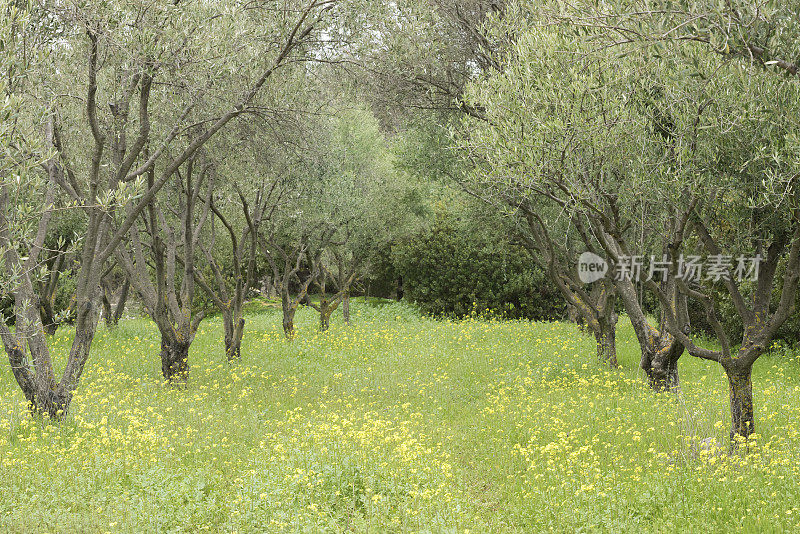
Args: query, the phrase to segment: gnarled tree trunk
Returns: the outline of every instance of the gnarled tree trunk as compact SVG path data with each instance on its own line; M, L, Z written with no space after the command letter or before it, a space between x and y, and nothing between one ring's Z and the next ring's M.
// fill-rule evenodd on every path
M642 351L641 367L647 375L649 384L652 390L660 392L677 391L680 386L678 370L678 361L684 350L683 346L674 339L674 337L663 331L660 336L656 336L653 343L646 345Z
M184 385L188 382L189 374L189 366L188 361L189 349L191 342L187 342L181 341L170 335L162 335L161 347L162 375L171 385Z
M294 319L296 311L296 306L286 291L282 291L282 310L283 318L282 323L285 336L290 341L294 339L295 334Z
M662 310L661 328L657 329L650 325L643 311L633 284L628 280L616 281L618 293L629 316L640 347L641 354L640 367L648 377L648 384L654 391L661 392L677 391L679 385L678 362L685 350L683 345L668 331L664 312ZM679 292L674 282L670 282L662 290L668 299L677 321L679 321L684 332L689 333L689 323L686 296Z
M328 330L330 326L330 319L336 307L324 299L320 303L319 307L320 325L320 329L323 333Z
M572 300L586 322L587 327L594 336L597 343L597 355L599 363L605 366L613 368L618 367L618 363L616 347L616 327L618 320L618 316L615 310L616 298L616 292L613 285L604 280L596 283L588 297L591 302L584 302L575 294L569 291Z
M753 396L752 391L751 366L734 364L725 369L729 383L731 417L732 421L730 435L733 440L737 435L747 439L755 432Z

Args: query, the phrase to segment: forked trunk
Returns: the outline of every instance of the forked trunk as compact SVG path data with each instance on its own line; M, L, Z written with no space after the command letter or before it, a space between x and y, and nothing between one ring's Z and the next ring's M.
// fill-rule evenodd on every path
M732 423L730 435L735 445L736 435L746 439L755 432L751 373L752 367L744 365L742 366L734 366L730 369L726 369L726 373L729 381L730 403Z
M657 392L677 391L679 387L678 362L685 349L667 329L665 312L662 306L659 330L651 326L642 308L640 299L635 287L629 280L623 280L616 283L618 293L631 321L632 326L638 340L641 352L640 367L647 375L650 388ZM676 283L672 278L659 286L669 298L672 309L684 333L690 332L686 297L678 292Z
M234 362L240 360L241 356L241 339L237 340L234 338L230 338L226 337L226 354L228 362Z
M68 410L71 397L71 392L61 392L53 379L38 380L21 370L19 365L24 363L25 355L17 348L13 348L8 354L13 373L27 401L31 414L46 415L53 419L61 419Z
M170 384L179 385L185 384L188 380L189 371L188 356L190 344L177 341L162 335L161 349L162 371L163 376Z
M4 326L0 329L12 372L29 404L32 414L46 415L54 419L62 419L69 409L73 393L77 387L90 351L96 328L98 318L91 303L87 302L80 308L76 323L76 331L61 381L57 383L52 371L49 350L42 337L42 327L37 314L29 319L33 319L31 328L27 330L27 339L21 340L17 338ZM23 349L27 344L28 352Z

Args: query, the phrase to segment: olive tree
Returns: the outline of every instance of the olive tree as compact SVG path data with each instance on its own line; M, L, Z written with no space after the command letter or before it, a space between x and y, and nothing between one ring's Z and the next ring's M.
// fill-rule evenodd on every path
M320 20L334 5L335 1L310 0L303 2L265 1L233 6L153 2L60 3L42 2L36 5L40 24L26 26L29 34L22 34L22 16L3 18L11 47L3 47L4 61L30 57L32 50L47 51L49 59L32 67L26 78L37 82L14 92L26 122L41 131L39 148L27 147L12 158L16 163L42 162L38 189L30 189L28 206L40 206L35 217L26 210L32 240L12 235L12 218L19 212L8 191L0 196L0 226L9 229L3 240L6 259L4 269L13 281L15 331L2 326L4 345L17 381L33 410L61 417L67 410L88 358L99 317L100 283L107 264L165 184L219 131L242 113L283 64L307 53L303 48ZM80 243L75 302L75 336L61 379L57 381L42 326L32 268L38 262L57 194L65 196L86 219L86 233ZM237 37L254 39L265 48L247 57L249 69L221 61L218 52L235 45ZM232 80L224 99L212 92L225 79ZM16 50L27 46L26 55Z
M675 51L676 62L694 77L715 81L726 78L728 82L709 87L703 107L721 106L725 114L712 131L722 135L713 142L714 158L709 186L703 193L718 202L733 203L721 225L718 204L706 202L694 214L695 232L708 255L728 257L736 249L760 258L756 284L740 284L729 272L724 275L724 289L744 327L739 348L719 320L719 305L709 292L684 288L684 293L702 302L722 350L705 350L681 333L676 320L669 320L672 330L690 354L720 363L729 378L732 422L731 435L749 436L754 430L751 373L752 366L769 345L777 330L795 310L798 278L798 249L795 160L791 155L796 145L794 115L798 69L796 45L800 32L796 1L778 2L763 0L754 2L734 1L714 4L689 0L678 4L663 0L656 2L611 2L601 5L591 2L575 2L566 9L547 9L550 21L585 29L593 35L594 48L613 49L621 53L642 48L659 57L664 50ZM780 262L786 265L783 276L776 276ZM733 237L728 229L729 224L741 231ZM711 57L703 61L697 50L705 51Z
M394 217L392 202L387 202L385 198L396 193L397 171L394 167L389 145L380 128L377 118L364 106L352 105L348 108L337 102L335 116L330 118L317 128L319 138L317 143L327 148L316 166L321 172L315 188L318 199L313 216L324 222L333 232L313 269L316 273L315 285L321 294L319 303L309 303L320 313L320 326L323 331L328 329L331 316L341 304L345 322L349 322L349 300L352 287L369 267L370 260L377 250L387 246L391 236L401 230L400 226L409 224L408 220L399 221Z
M577 33L569 21L532 22L519 34L505 70L475 84L473 98L487 106L487 121L478 123L465 146L482 154L486 171L483 185L496 192L512 191L523 200L529 195L544 199L584 221L585 228L617 267L647 246L630 231L637 214L646 213L652 222L653 250L664 251L662 283L651 278L645 283L661 302L661 331L649 326L633 294L631 280L623 277L615 281L642 345L642 365L656 385L670 385L671 363L683 352L720 363L730 379L732 436L753 433L751 368L793 309L798 278L798 239L793 126L797 97L795 83L778 79L756 64L719 63L718 55L703 44L651 48L602 46L604 28L587 27ZM735 347L717 318L716 304L704 285L679 277L683 254L702 254L717 260L749 255L762 258L756 284L740 283L734 275L739 264L727 266L712 280L727 290L746 328L739 347ZM704 304L721 349L706 348L692 336L685 300L694 298ZM780 261L787 262L782 281L774 275ZM771 294L780 293L778 305L770 307Z

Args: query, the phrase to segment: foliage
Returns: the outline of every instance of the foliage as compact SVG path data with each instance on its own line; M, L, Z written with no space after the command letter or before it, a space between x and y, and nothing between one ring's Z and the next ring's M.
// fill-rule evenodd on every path
M395 272L401 277L406 300L417 303L424 312L434 315L447 315L462 317L477 313L497 314L504 317L549 320L562 317L565 311L562 301L523 248L496 234L480 231L469 221L458 219L453 214L439 214L432 228L393 245L392 252Z

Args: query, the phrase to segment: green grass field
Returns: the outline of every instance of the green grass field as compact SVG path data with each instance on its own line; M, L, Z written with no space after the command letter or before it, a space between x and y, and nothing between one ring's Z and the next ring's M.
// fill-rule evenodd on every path
M638 370L638 346L629 325L622 321L618 340L622 369L603 370L594 363L594 343L569 324L471 320L455 322L424 319L404 305L367 306L358 299L350 328L336 314L329 334L319 334L314 310L299 311L297 340L290 344L283 339L277 310L251 313L240 365L225 364L220 320L205 322L191 350L192 373L188 389L176 390L161 384L157 329L146 320L129 320L113 332L100 331L70 416L60 425L31 419L6 364L0 377L0 531L7 532L697 532L800 532L800 361L786 352L765 355L756 365L754 377L758 434L747 455L731 455L698 447L709 436L725 447L728 429L727 381L720 367L684 356L681 362L682 395L651 394ZM69 332L65 328L54 343L62 357L68 346Z

